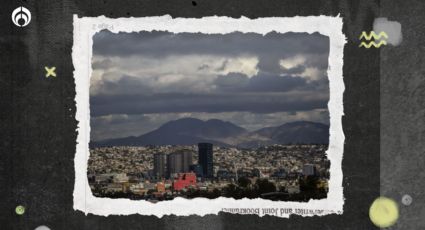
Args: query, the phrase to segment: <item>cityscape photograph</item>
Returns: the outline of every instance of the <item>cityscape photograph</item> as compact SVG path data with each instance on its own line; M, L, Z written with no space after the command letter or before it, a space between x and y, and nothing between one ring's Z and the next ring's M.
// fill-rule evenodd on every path
M274 33L262 34L234 32L227 34L175 33L159 31L132 33L114 33L104 30L93 36L92 75L90 81L90 153L87 172L88 182L95 197L122 198L155 202L172 200L178 197L189 199L226 197L235 199L258 198L276 201L293 201L306 202L312 199L327 198L330 162L326 154L329 142L329 114L327 106L329 99L329 82L327 77L329 46L328 37L315 33Z

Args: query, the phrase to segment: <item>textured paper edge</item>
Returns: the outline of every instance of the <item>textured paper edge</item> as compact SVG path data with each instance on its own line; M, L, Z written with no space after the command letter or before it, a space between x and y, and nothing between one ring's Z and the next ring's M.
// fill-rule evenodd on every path
M342 32L343 22L341 17L321 16L272 17L253 19L242 17L237 19L228 17L220 17L216 16L199 18L173 18L169 15L152 17L111 19L104 16L80 18L74 14L74 27L72 57L74 68L74 78L76 86L76 118L78 122L78 130L76 153L74 161L75 175L75 182L73 196L73 208L82 212L105 216L112 215L128 215L132 214L151 215L159 217L172 214L181 216L196 215L217 214L225 208L241 209L266 208L287 208L296 209L323 210L318 214L298 214L304 216L335 214L342 214L344 201L342 181L343 177L341 164L343 156L345 138L342 127L344 81L343 80L343 51L346 38ZM328 60L329 66L327 72L329 80L330 94L328 105L330 117L330 136L327 156L331 163L330 168L329 191L326 199L301 202L273 201L259 198L255 199L237 199L220 197L216 199L197 198L193 199L176 198L170 201L163 201L156 203L140 200L101 198L92 195L87 176L87 170L89 155L90 121L89 95L90 79L92 71L91 64L93 40L93 35L105 28L115 33L122 32L133 32L158 30L176 33L183 32L213 34L224 34L237 31L245 33L250 32L264 35L273 31L280 33L293 32L319 33L329 37L330 47ZM283 217L289 217L289 214L277 215Z

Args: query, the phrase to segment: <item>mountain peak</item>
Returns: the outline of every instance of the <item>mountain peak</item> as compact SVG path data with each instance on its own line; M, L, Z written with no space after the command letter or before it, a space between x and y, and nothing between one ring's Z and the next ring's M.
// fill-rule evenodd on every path
M298 121L286 123L280 126L264 128L253 132L249 132L245 129L230 122L217 119L212 119L205 121L194 118L182 118L176 120L170 121L164 124L155 130L137 137L132 137L109 140L91 144L94 146L119 146L128 145L132 146L155 145L193 145L202 142L209 142L216 145L227 146L246 146L244 147L274 144L279 144L302 143L309 144L314 143L323 144L327 144L329 140L329 127L325 124L308 121Z
M308 125L317 126L328 126L322 123L314 122L310 121L306 121L302 120L303 121L295 121L286 123L278 127L285 126L289 127L292 126Z

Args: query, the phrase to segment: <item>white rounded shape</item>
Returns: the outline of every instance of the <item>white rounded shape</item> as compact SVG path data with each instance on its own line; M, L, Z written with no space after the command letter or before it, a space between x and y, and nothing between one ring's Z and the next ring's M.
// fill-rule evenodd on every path
M407 206L409 206L412 202L413 200L411 196L407 194L405 194L402 198L402 203Z
M23 27L28 25L30 23L31 19L31 15L30 11L26 8L21 6L21 7L16 8L12 13L11 17L14 24L19 27ZM22 24L19 23L20 19L24 20L24 23Z

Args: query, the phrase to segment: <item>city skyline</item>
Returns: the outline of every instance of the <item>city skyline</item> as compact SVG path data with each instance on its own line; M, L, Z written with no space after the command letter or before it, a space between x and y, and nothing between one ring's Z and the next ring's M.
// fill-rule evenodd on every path
M307 201L311 198L320 199L327 197L330 162L325 153L328 145L277 145L248 149L229 148L214 146L210 143L200 143L196 145L186 146L106 147L92 149L89 163L88 176L91 189L95 196L117 198L143 199L154 202L165 200L171 200L177 197L191 198L204 197L212 199L222 196L238 199L245 198L259 198L277 200Z
M202 178L213 178L213 145L210 143L198 143L198 160L194 162L192 153L192 149L182 148L177 150L170 153L158 152L153 154L153 176L159 179L170 179L175 177L180 173L196 173L196 176Z

